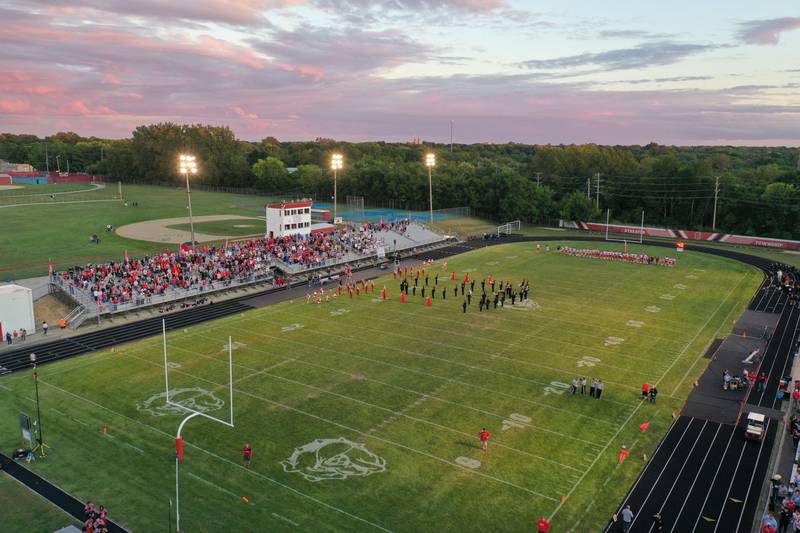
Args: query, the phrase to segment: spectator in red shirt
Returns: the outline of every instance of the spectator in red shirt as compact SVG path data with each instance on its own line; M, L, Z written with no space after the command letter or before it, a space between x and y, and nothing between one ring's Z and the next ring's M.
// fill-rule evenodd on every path
M490 432L487 431L484 427L479 434L479 438L481 443L481 447L482 451L486 452L488 448L488 443L491 436Z
M243 449L243 454L244 466L249 469L251 461L252 457L252 447L249 443L245 444L245 445Z
M644 383L641 388L642 394L642 399L648 399L649 396L650 386L648 383Z

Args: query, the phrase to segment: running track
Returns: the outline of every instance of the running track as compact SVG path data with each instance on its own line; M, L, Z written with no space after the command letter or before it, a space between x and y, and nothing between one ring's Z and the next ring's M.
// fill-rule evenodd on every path
M660 512L665 522L663 531L675 533L714 532L727 533L751 531L768 466L778 426L775 420L769 419L765 438L761 443L744 440L744 428L681 415L675 421L648 464L619 507L617 513L628 503L636 514L630 531L634 533L653 531L652 515ZM800 309L787 305L787 298L780 290L771 287L769 272L750 304L748 309L780 314L780 318L767 346L761 368L770 377L765 391L752 390L747 399L747 404L772 409L780 409L782 400L776 398L778 380L790 370L800 327ZM605 532L623 531L621 522L609 522Z

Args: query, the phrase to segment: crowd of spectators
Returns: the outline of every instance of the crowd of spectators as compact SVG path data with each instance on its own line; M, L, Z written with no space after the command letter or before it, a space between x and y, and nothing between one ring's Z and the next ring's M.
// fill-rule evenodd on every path
M107 533L109 520L107 511L104 506L100 505L99 507L89 500L84 506L85 516L85 520L82 527L82 533Z
M562 246L557 250L564 254L577 257L586 257L598 259L617 261L640 264L674 267L676 263L675 258L654 256L646 254L640 254L607 250L587 249L575 249L570 247Z
M120 261L72 267L65 271L52 273L52 278L71 294L96 301L102 313L104 305L114 310L124 304L144 305L152 302L152 297L163 295L170 291L203 291L222 288L238 283L254 281L265 278L270 274L270 267L278 261L291 265L301 265L308 268L322 266L344 259L346 254L371 255L381 243L376 234L375 227L357 228L349 226L326 234L299 235L243 241L223 245L186 247L177 252L173 251Z

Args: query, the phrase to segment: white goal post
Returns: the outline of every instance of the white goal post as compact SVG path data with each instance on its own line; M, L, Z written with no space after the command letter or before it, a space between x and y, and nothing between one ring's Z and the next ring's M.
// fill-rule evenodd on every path
M512 233L521 229L521 220L515 220L501 225L497 227L497 235L499 236L503 234L508 235Z
M629 243L635 243L642 244L644 233L644 223L645 213L643 209L642 213L640 227L638 230L631 230L635 233L629 238L621 238L610 235L609 229L610 225L610 209L607 209L607 214L605 226L605 241L611 241ZM638 235L638 241L637 238L637 233Z
M228 346L229 394L229 408L230 406L229 420L224 420L210 415L201 411L196 410L179 403L171 401L170 395L168 370L169 372L165 319L162 319L163 346L164 364L165 390L165 403L187 412L187 414L193 414L207 418L230 427L234 427L233 387L232 343L232 339L229 335Z

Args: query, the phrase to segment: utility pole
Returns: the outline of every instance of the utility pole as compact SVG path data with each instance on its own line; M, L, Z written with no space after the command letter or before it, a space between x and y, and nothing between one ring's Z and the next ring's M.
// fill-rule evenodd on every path
M452 154L453 150L453 131L454 121L452 120L450 120L450 151Z
M541 174L542 173L538 172L533 173L535 174L537 183L537 187L540 187L540 178Z
M720 176L716 176L715 183L715 188L714 205L713 212L712 227L712 231L714 231L716 227L716 218L718 198L719 188L719 182Z
M587 199L591 200L591 187L590 189L591 184L590 182L591 178L587 178Z
M596 208L599 209L599 204L600 184L600 178L601 174L600 173L596 173L596 177L597 181L596 186Z
M49 175L49 159L47 142L45 140L45 144L46 162L46 170Z

